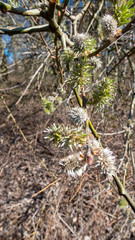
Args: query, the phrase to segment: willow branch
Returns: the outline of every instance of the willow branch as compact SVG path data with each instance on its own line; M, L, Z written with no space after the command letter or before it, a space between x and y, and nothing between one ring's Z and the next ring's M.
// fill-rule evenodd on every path
M55 17L55 12L56 4L57 0L50 0L48 10L48 15L50 19L54 19Z
M91 121L89 119L88 124L89 128L93 134L96 139L99 139L100 137L96 131Z
M135 203L131 198L130 196L125 189L117 175L116 173L113 177L115 182L116 183L119 194L119 195L124 197L134 212L135 212ZM90 120L89 119L87 123L89 128L92 132L94 136L98 139L101 146L102 147L101 143L100 142L99 136L93 126ZM74 92L76 97L79 105L81 107L83 107L82 100L79 95L77 90L75 87Z
M117 186L119 193L119 195L124 197L127 201L131 207L134 212L135 212L135 202L131 199L130 195L129 195L120 181L120 180L116 174L115 176L113 176L115 182Z
M12 35L19 34L23 34L27 33L30 34L36 32L53 32L53 31L47 23L46 25L42 25L29 27L27 28L28 27L23 27L17 28L19 27L15 28L17 27L0 28L0 35L5 34L7 34L11 36Z
M111 44L110 41L111 40L106 40L104 44L99 48L95 51L89 54L88 56L89 58L95 56L104 50Z
M64 14L66 17L72 21L74 21L76 17L77 16L72 15L69 10L65 9ZM37 9L38 8L42 8L47 7L49 6L49 2L44 2L46 3L40 3L36 4ZM56 5L56 9L62 13L63 11L63 6L61 6L57 4ZM66 0L64 1L69 1L67 0Z
M5 14L7 12L8 12L20 15L27 16L40 16L41 10L43 9L34 9L28 10L24 8L18 8L12 7L12 6L1 1L0 2L0 8L1 12Z
M55 10L55 6L53 3L53 10L49 8L47 12L42 11L41 14L42 17L46 19L49 23L50 27L56 35L58 37L59 37L62 43L63 49L67 48L66 47L66 44L70 45L68 46L73 46L74 44L62 30L57 22L55 18L55 16L53 16L54 10ZM51 18L50 16L51 13ZM52 6L51 4L50 6Z
M74 91L77 101L80 107L84 106L83 105L81 97L80 97L78 92L76 88L75 87Z
M17 34L23 34L27 33L30 34L36 32L50 32L54 33L61 39L63 47L64 50L65 48L65 41L69 46L73 46L74 44L68 37L64 32L63 34L63 32L59 26L56 21L52 21L54 22L51 22L51 24L42 25L30 27L26 28L28 27L22 27L18 28L14 27L2 28L0 28L0 35L5 34L7 34L11 36Z
M40 16L47 20L49 24L47 25L34 26L27 28L28 27L15 28L17 27L0 28L0 35L2 34L6 34L11 35L28 33L30 34L36 32L51 32L56 34L60 39L62 43L63 49L65 49L67 44L71 46L73 46L73 43L67 36L62 30L58 24L55 19L55 14L56 0L50 0L48 8L48 11L43 11L41 8L40 10L38 9L29 10L21 8L15 8L10 5L0 1L0 10L4 13L9 12L22 15L29 16Z
M14 27L0 28L0 35L5 34L7 34L11 36L12 35L19 34L23 34L27 33L30 34L36 32L51 32L56 34L60 39L62 43L63 49L67 48L66 47L66 43L65 45L66 42L69 46L73 46L74 44L62 30L55 20L51 20L50 19L49 24L36 26L28 27L28 28L26 27L22 27L18 28Z

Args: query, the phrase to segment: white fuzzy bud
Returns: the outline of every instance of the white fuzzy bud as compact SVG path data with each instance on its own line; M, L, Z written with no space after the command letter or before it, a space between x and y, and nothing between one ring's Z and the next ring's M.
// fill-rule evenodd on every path
M104 36L104 38L109 39L111 41L115 40L115 36L116 36L118 30L117 25L117 21L110 15L108 14L103 17L101 22L103 34Z
M83 108L77 107L72 109L71 109L68 114L69 117L71 121L74 125L81 125L86 121L88 117L86 112Z

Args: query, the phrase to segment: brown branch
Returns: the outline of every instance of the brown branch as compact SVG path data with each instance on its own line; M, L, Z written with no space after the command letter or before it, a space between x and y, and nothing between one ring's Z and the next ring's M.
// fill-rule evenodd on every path
M55 65L56 65L55 60L55 58L52 51L45 40L45 39L42 33L40 32L39 34L43 42L43 43L49 52L51 57L53 60ZM31 18L35 25L37 25L37 22L33 16L31 16ZM27 7L24 1L25 0L22 0L23 6L24 4L25 9L27 9Z
M127 25L122 31L122 35L126 33L127 32L132 29L133 25L135 22L135 16L131 21L131 22L127 24Z
M110 40L106 40L104 44L105 45L103 45L94 52L89 54L88 57L90 58L97 55L99 53L106 49L110 44L111 46Z
M80 14L79 12L75 18L75 20L80 20L86 13L91 4L92 1L89 1L85 6L80 12Z
M77 31L77 21L79 21L85 14L91 3L91 2L92 1L88 2L82 10L75 16L74 17L73 23L74 29L74 35L76 35Z
M80 31L80 29L83 22L85 16L90 7L93 0L91 0L87 6L87 8L82 11L84 11L83 15L79 24L78 31L79 33Z
M125 55L121 57L117 63L116 61L116 63L108 72L107 70L107 75L108 75L121 63L126 57L130 57L131 55L135 53L135 47L133 47L133 48L128 51L128 52L124 54Z
M87 29L86 33L88 33L90 29L93 24L94 21L97 17L101 11L103 7L104 3L104 0L102 0L100 4L99 2L99 7L97 11L95 12L93 17Z
M99 53L106 49L107 47L113 44L110 40L106 40L104 44L94 52L89 54L88 57L90 58L97 55ZM126 33L131 30L132 30L133 26L133 23L135 23L135 18L133 18L129 24L128 23L126 27L122 29L122 33L121 36L116 37L116 40L114 42L118 40L120 38Z
M57 0L50 0L48 10L48 16L50 19L54 19L55 17L55 12L56 4Z
M64 16L66 10L69 0L64 0L63 7L62 11L61 9L61 14L59 18L58 23L60 25Z

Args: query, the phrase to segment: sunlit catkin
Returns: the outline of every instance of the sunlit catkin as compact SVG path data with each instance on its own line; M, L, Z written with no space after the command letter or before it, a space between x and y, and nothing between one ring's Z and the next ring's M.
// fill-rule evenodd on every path
M119 30L117 27L117 21L109 14L108 14L103 17L101 22L103 34L104 38L111 40L109 41L114 41L117 35L117 31Z

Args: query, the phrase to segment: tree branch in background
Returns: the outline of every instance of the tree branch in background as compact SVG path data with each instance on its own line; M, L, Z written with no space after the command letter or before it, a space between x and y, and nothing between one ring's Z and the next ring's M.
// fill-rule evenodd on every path
M85 16L86 13L91 4L91 1L89 2L85 5L85 7L80 11L81 12L76 15L78 16L75 16L73 21L74 31L74 35L76 35L77 31L77 23L80 19L81 20L82 17Z
M87 8L85 9L83 9L83 14L81 18L81 20L78 27L78 32L80 32L80 28L83 22L83 20L85 16L91 5L93 0L91 0L87 6Z
M91 21L91 22L88 27L86 33L88 33L90 29L93 24L94 21L97 17L101 11L103 7L104 3L104 0L102 0L100 4L99 3L99 8L95 13Z
M43 43L48 51L49 51L50 55L53 60L55 65L56 65L55 58L52 51L46 41L43 35L44 34L40 32L39 34ZM38 25L36 20L32 15L31 18L35 25ZM23 0L22 1L23 6L24 4L25 9L27 9L27 6Z
M61 14L59 18L58 23L60 25L64 16L67 6L69 2L69 0L64 0L63 7L61 11Z

